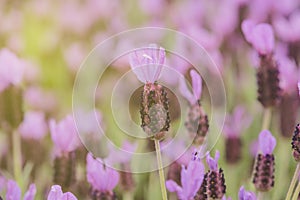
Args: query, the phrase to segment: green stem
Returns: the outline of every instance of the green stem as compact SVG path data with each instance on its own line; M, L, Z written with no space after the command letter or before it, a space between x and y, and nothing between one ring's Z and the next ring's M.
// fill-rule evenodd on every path
M272 115L272 111L270 107L269 108L265 108L264 111L263 117L262 130L264 130L269 129L269 128L271 121Z
M263 192L258 192L258 198L256 199L261 200L267 199L265 197L265 193Z
M13 167L14 177L16 181L19 185L20 188L23 189L23 185L22 170L22 164L21 147L21 140L20 135L17 131L13 131L12 136L12 142L13 148L12 146L13 152Z
M165 179L163 170L162 161L161 155L160 148L159 140L155 139L154 139L156 151L157 159L159 174L161 189L162 194L162 198L163 200L167 200L167 194L165 184Z
M290 200L291 197L296 183L299 175L300 168L300 164L298 163L293 177L292 181L291 181L289 189L286 197L285 200Z
M130 200L135 199L133 197L133 193L131 192L124 192L123 195L123 200Z
M300 184L298 184L295 190L292 200L297 200L299 195L300 189Z

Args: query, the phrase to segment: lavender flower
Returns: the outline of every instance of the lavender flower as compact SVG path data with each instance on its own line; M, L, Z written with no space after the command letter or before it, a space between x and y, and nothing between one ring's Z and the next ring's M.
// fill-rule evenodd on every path
M21 200L21 190L15 181L11 180L8 180L7 185L6 200ZM34 199L36 192L36 186L33 184L32 183L29 187L28 191L25 194L23 199L26 200L34 200Z
M91 184L92 188L92 196L96 198L99 197L109 197L113 199L114 195L113 190L115 188L119 181L119 173L113 169L108 167L109 166L105 166L102 160L98 158L94 160L93 156L89 153L87 156L87 179L90 184Z
M179 199L184 200L188 200L193 199L200 187L203 181L204 175L204 166L200 160L196 155L189 163L187 167L183 166L182 165L181 176L181 186L178 185L175 181L171 180L166 181L166 185L167 189L171 192L176 192Z
M257 200L257 198L255 194L255 193L248 191L247 192L244 188L244 186L242 186L239 191L238 198L240 200Z
M274 49L274 35L272 27L268 24L264 23L258 24L256 25L253 21L249 20L244 20L242 24L242 30L244 34L247 41L251 44L252 44L256 51L261 55L267 55L272 54L272 53Z
M76 129L75 122L71 115L66 116L63 120L62 120L58 123L57 123L52 119L49 124L52 141L54 142L55 147L59 152L57 153L61 153L66 152L66 153L74 151L79 145L80 143L78 138Z
M165 50L161 47L159 48L155 45L149 45L149 47L142 49L134 51L130 56L130 64L133 71L137 76L137 78L145 84L142 95L141 107L140 111L142 122L142 127L145 132L150 136L158 140L162 139L164 136L166 131L168 131L170 124L169 108L169 104L167 96L167 92L165 91L164 87L160 85L156 82L160 75L163 66L165 62Z
M47 124L45 120L45 116L44 113L40 112L32 111L30 111L26 113L23 121L20 125L19 127L19 131L22 137L26 139L40 140L47 134L48 128Z
M209 126L208 122L208 118L203 108L200 103L200 99L202 91L202 80L200 76L195 70L191 70L190 75L192 79L192 93L190 92L189 91L185 82L184 79L181 79L179 87L181 94L188 100L190 104L190 108L188 114L187 121L186 119L185 125L190 135L194 138L194 144L199 145L203 144L204 139L207 134Z
M262 191L267 191L271 189L274 185L275 157L274 159L273 151L276 145L276 140L268 130L264 130L260 133L259 138L259 149L261 153L258 154L256 158L255 168L253 176L253 182L257 190Z
M219 199L223 198L226 192L226 189L224 176L223 171L222 169L218 167L218 162L220 155L219 151L216 151L215 156L215 158L212 158L209 153L207 154L206 161L210 169L205 175L205 182L204 180L205 185L204 186L206 190L206 194L209 200L210 199Z
M294 159L298 162L300 161L300 124L298 124L295 129L294 133L293 134L292 141L291 145L292 143L293 155Z
M24 66L21 60L14 54L9 50L7 49L2 49L0 52L0 92L1 92L9 86L12 85L18 85L21 83L23 76Z
M77 200L77 198L70 192L63 193L61 187L62 186L57 185L53 185L51 188L51 189L48 195L47 200Z

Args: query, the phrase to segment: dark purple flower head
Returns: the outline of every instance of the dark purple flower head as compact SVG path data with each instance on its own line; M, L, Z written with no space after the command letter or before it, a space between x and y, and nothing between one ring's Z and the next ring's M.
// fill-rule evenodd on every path
M274 35L272 27L268 24L264 23L258 24L256 25L253 21L249 20L244 20L242 24L242 30L244 34L246 39L255 49L260 55L267 55L272 53L274 49Z
M271 132L267 130L263 130L259 135L259 149L264 155L268 154L272 154L274 149L276 145L276 141L275 137L271 134Z
M47 200L77 200L77 198L70 192L63 193L61 187L62 186L57 185L53 185L51 188L51 189L48 195Z
M213 158L211 157L209 152L207 152L206 161L210 169L210 170L215 171L219 170L218 169L218 161L220 157L220 153L221 152L217 151L215 153L215 158Z
M202 91L202 80L200 76L195 70L191 70L190 73L190 75L192 79L192 92L190 92L186 84L184 79L180 79L180 83L179 88L182 95L189 101L191 105L193 105L200 99Z
M158 80L159 77L163 66L165 62L165 50L161 47L156 46L158 45L152 44L147 47L140 49L134 51L130 56L130 64L133 71L137 76L137 77L141 82L146 83L153 83Z
M238 198L238 200L257 200L256 196L254 192L246 191L244 188L244 186L242 186L239 191Z
M181 176L181 186L178 185L175 181L171 180L166 181L166 185L167 189L171 192L176 192L179 199L184 200L188 200L193 199L200 187L203 181L204 175L204 166L200 160L197 156L193 156L193 158L189 163L187 167L183 166L182 165Z

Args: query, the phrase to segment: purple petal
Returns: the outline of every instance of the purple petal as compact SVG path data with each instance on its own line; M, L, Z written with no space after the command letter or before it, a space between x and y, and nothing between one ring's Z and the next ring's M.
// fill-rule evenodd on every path
M26 192L24 196L24 200L34 200L36 193L36 188L35 184L31 184L29 187L28 191Z
M298 84L299 96L300 98L300 82L299 80Z
M244 189L244 186L242 186L239 191L238 198L238 200L257 200L257 199L254 193L253 192L249 192Z
M111 191L115 188L119 181L119 173L113 169L106 167L106 171L108 179L107 182L106 191Z
M190 74L192 79L192 84L194 97L198 100L200 99L202 91L202 80L200 76L195 70L191 70Z
M272 27L268 24L263 23L255 26L252 32L253 33L252 44L257 51L261 54L264 55L272 53L274 48L274 35Z
M215 158L212 158L209 153L210 152L207 152L206 161L208 165L211 170L216 171L218 170L218 162L220 155L219 151L216 151L215 156Z
M49 192L47 200L60 200L62 198L63 194L61 187L62 186L57 185L53 185L51 188L50 192Z
M181 187L175 182L176 181L171 180L167 180L166 183L166 188L169 190L167 191L174 192L182 191Z
M251 20L244 20L242 23L242 31L246 39L249 43L253 43L252 42L253 33L252 33L254 26L255 28L255 23Z
M60 200L77 200L77 199L71 192L67 192L63 194Z
M275 137L272 136L271 132L267 130L264 130L260 133L259 138L259 147L262 152L264 155L268 154L272 154L274 149L276 145L276 141Z
M191 105L194 105L195 104L197 100L194 95L190 92L189 88L188 88L184 78L183 76L181 79L180 77L179 85L179 89L181 94L188 100Z
M6 200L21 200L21 191L19 187L15 181L11 180L10 179L7 183L7 187Z

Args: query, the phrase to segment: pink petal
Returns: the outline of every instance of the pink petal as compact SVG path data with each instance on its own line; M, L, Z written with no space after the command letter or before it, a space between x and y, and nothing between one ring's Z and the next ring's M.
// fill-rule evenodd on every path
M11 180L10 179L7 183L7 187L6 200L21 200L21 191L19 187L15 181Z
M51 188L50 192L49 192L47 200L60 200L62 198L63 194L61 187L62 186L57 185L53 185Z
M201 95L202 89L202 80L200 76L195 70L191 70L190 74L192 79L192 84L194 96L197 100L199 100Z
M251 20L244 20L242 23L242 31L244 35L246 40L250 43L252 43L253 33L252 33L254 26L255 28L255 23Z
M194 105L195 104L197 100L194 96L190 91L189 88L188 88L184 78L180 78L179 85L179 89L181 94L189 101L191 105Z
M268 24L263 23L255 26L252 33L253 33L252 44L257 51L261 54L264 55L272 53L274 48L274 35L272 27Z
M259 135L259 147L262 152L264 155L268 154L272 154L274 149L276 145L276 140L274 136L272 136L271 132L267 130L263 130Z
M77 199L71 192L68 192L64 193L60 200L77 200Z
M24 196L24 200L34 200L36 193L36 188L35 184L31 184L29 187L28 191L26 192Z
M172 180L167 180L166 183L166 188L169 189L167 190L171 192L175 192L179 193L177 192L182 192L182 188L174 181Z

